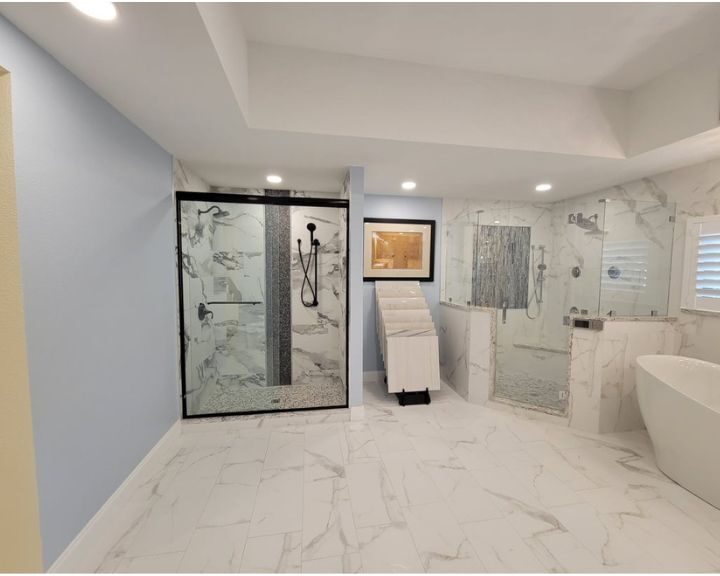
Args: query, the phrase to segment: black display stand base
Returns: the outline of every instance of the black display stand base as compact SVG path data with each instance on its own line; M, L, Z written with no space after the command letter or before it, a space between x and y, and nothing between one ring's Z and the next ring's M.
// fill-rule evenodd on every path
M423 404L430 404L431 400L429 390L427 387L424 391L419 391L407 392L403 389L401 393L396 393L398 400L400 406Z

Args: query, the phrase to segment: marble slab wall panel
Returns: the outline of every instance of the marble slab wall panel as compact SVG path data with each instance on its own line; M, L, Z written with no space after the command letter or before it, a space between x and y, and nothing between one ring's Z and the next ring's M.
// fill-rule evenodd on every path
M573 329L569 384L570 398L569 426L596 433L620 432L641 429L645 426L639 408L636 390L637 356L649 354L677 354L680 348L681 336L679 329L672 320L656 321L606 321L602 331Z
M342 339L340 324L343 315L341 301L344 297L342 251L340 209L324 207L295 207L291 211L291 242L293 246L291 254L292 292L292 335L293 349L292 364L293 384L310 384L321 380L330 383L337 383L339 387L343 386L340 357L344 355L344 346L338 346ZM300 299L304 276L298 251L297 238L301 239L304 258L309 254L309 233L306 226L310 223L316 224L315 236L320 242L318 261L318 307L305 307ZM312 301L311 291L305 286L305 301ZM314 274L312 266L309 273L314 283Z
M471 309L469 315L467 348L468 346L468 401L478 404L485 404L491 397L495 379L496 363L495 359L496 339L496 311L488 309Z
M495 361L495 344L494 340L495 314L494 310L465 307L441 302L438 337L440 357L440 369L443 380L456 390L460 396L473 403L484 404L489 400L494 379Z
M469 314L468 309L457 305L451 305L447 303L441 303L440 308L438 332L440 370L442 379L454 389L459 395L467 400L469 395L468 390L469 376L468 353L468 324Z

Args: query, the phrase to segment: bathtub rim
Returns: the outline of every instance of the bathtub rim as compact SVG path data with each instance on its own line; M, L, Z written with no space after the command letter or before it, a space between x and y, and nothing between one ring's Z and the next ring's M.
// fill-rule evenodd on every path
M636 357L636 362L638 367L648 374L688 400L707 410L713 414L720 416L720 408L716 408L697 399L686 393L686 392L667 380L662 378L651 371L644 362L645 358L649 361L654 358L665 358L686 360L696 364L713 366L720 370L720 364L685 356L675 355L653 354L647 354Z

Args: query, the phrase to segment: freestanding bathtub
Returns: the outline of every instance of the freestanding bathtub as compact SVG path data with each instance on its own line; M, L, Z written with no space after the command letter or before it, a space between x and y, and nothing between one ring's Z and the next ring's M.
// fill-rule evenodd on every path
M637 387L640 409L654 447L658 467L668 476L679 484L714 506L720 509L720 365L684 357L665 355L647 355L638 357Z

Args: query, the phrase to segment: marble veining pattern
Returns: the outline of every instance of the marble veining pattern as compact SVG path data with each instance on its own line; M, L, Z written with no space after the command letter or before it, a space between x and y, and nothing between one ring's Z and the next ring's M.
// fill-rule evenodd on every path
M238 572L711 572L720 570L720 512L669 480L656 468L651 445L644 431L598 435L469 403L445 385L428 405L402 407L378 385L366 385L365 421L349 421L347 411L232 418L226 421L184 423L181 434L165 444L89 533L63 567L65 571L97 572Z

